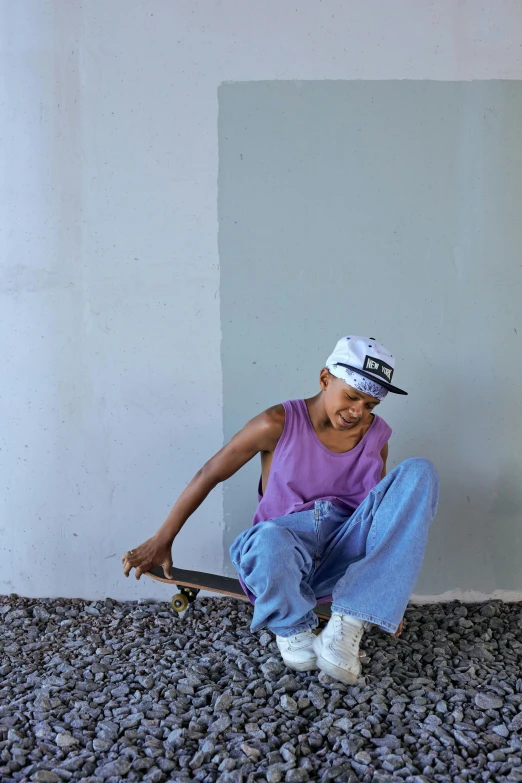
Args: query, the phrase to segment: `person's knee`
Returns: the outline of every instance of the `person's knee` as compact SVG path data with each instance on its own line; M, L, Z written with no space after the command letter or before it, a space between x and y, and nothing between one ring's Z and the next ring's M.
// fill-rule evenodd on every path
M436 513L439 497L439 478L437 470L431 461L425 458L412 458L401 463L401 467L404 471L408 481L420 491L425 499L430 511L429 516L430 523Z
M289 532L270 521L261 522L246 531L238 539L232 546L237 552L238 548L242 556L243 555L250 553L262 552L268 554L281 544Z
M252 528L252 534L251 538L257 540L255 541L265 543L279 542L287 538L289 534L288 530L271 521L267 521L265 522L260 522Z
M252 572L259 567L264 578L268 578L272 584L279 578L284 582L288 575L290 550L293 542L289 531L271 522L262 522L253 527L244 541L240 551L236 557L238 570L252 579Z
M424 478L438 484L439 478L437 470L432 462L425 458L418 457L416 458L409 458L401 463L401 468L419 478Z

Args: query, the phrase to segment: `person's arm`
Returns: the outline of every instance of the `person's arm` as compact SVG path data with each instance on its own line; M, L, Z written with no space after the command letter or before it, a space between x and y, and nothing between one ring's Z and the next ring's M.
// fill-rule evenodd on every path
M383 461L383 467L381 475L381 481L386 475L386 465L388 454L388 441L384 446L381 451L381 457Z
M172 562L171 550L174 539L190 516L194 513L211 491L220 483L228 479L259 452L274 450L282 433L284 424L284 409L282 405L277 405L256 416L198 471L182 493L163 524L153 536L135 549L129 551L122 557L123 569L126 577L134 567L137 580L143 573L160 564L167 578L171 578L170 573Z

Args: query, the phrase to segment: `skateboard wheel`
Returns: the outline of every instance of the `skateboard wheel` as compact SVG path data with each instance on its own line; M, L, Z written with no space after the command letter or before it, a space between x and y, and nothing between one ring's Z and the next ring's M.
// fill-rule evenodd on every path
M174 611L178 613L182 612L187 608L189 604L189 600L186 595L180 593L173 596L171 600L171 606Z

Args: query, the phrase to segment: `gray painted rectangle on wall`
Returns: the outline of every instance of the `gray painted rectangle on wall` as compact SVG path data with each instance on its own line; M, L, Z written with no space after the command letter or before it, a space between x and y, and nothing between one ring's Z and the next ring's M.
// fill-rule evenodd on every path
M227 83L219 89L219 234L225 439L229 439L248 419L273 403L316 393L318 373L338 337L349 333L370 334L384 343L398 359L394 381L411 392L409 398L387 398L379 412L395 430L390 442L390 466L412 455L431 458L441 474L441 500L416 593L437 594L450 590L522 590L521 394L522 370L520 365L522 269L522 83L511 81L465 82L356 81L281 82ZM234 537L252 522L260 464L258 458L225 484L225 556Z

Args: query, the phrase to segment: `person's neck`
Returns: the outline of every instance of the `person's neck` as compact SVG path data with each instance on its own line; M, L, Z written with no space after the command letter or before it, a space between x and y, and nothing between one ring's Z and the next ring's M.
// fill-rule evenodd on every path
M313 397L306 399L305 401L307 405L311 421L313 426L316 431L323 431L327 429L333 429L331 422L326 412L324 404L323 392L322 391Z

